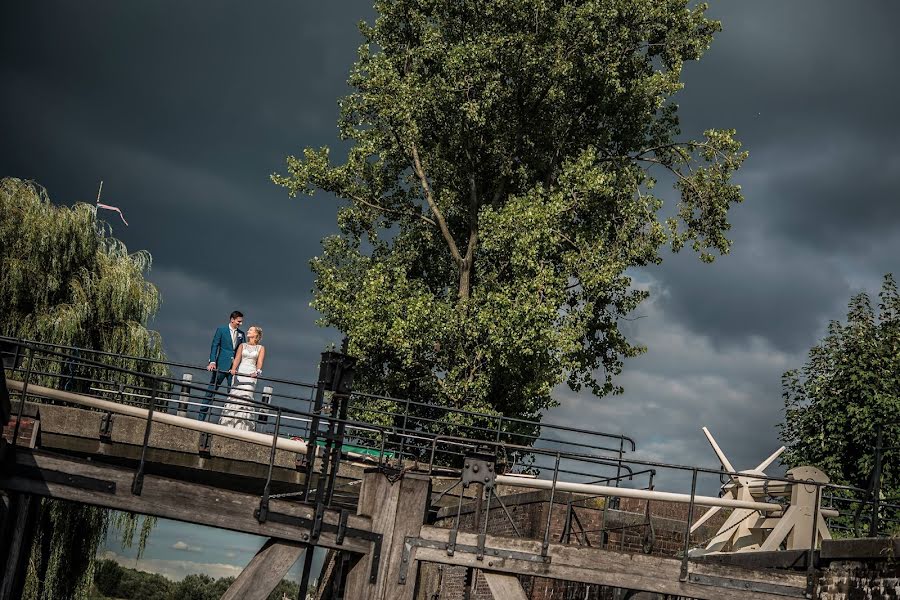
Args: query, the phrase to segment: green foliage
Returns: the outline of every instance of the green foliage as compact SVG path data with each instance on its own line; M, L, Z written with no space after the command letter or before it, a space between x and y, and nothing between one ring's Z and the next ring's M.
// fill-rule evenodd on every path
M148 573L129 568L124 568L114 561L105 559L97 562L94 577L95 599L112 598L128 600L218 600L232 584L236 578L229 577L214 579L204 574L192 574L177 582L173 582L160 575ZM296 598L298 587L297 583L286 579L281 581L269 595L267 600L282 600L284 594L291 598Z
M612 0L600 3L559 0L377 0L378 20L360 27L365 38L349 80L355 91L341 101L340 134L350 145L345 163L333 165L328 148L306 148L300 157L287 158L287 174L272 177L293 195L326 191L350 202L339 210L340 235L323 240L324 253L311 263L317 279L313 306L322 313L321 323L349 334L352 354L360 357L359 382L366 389L450 406L535 419L552 403L551 390L565 380L575 391L585 386L598 395L622 391L613 381L624 360L643 351L625 339L617 324L648 295L632 288L628 268L660 263L662 247L692 246L706 261L729 250L727 210L743 197L730 178L746 156L730 130L708 130L702 140L679 141L677 105L672 102L684 62L699 59L720 25L704 16L705 7L682 0ZM668 220L661 216L663 201L652 192L657 171L673 178L681 197Z
M781 437L787 447L783 460L793 466L804 464L819 467L835 482L865 488L874 464L874 452L878 428L884 428L883 447L894 447L884 453L882 486L886 496L900 496L900 297L893 275L884 278L877 315L867 294L863 293L851 298L846 323L832 322L824 339L810 350L806 364L801 368L788 371L783 376L786 417L780 428Z
M71 208L52 205L43 187L10 177L0 180L0 319L0 333L7 336L130 355L139 358L112 362L116 366L166 376L166 367L142 359L164 359L159 334L146 328L147 321L159 307L159 293L143 276L152 262L147 252L129 254L123 243L109 235L109 228L96 220L95 207L80 203ZM87 506L45 500L41 506L40 524L31 551L25 597L42 600L53 598L82 598L88 591L96 550L112 522L123 530L125 545L130 545L136 530L136 517ZM72 377L110 374L97 368L67 373L61 361L35 360L35 371L47 374L32 379L37 383L59 387L62 381L76 382L69 389L79 391L85 386ZM155 520L144 518L140 533L141 549ZM117 380L127 384L150 385L144 377L119 376ZM114 360L98 357L101 363Z

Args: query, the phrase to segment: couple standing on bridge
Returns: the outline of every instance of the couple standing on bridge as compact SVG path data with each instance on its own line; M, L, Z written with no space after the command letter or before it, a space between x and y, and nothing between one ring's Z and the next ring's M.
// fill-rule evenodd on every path
M265 347L260 344L262 337L262 329L256 325L249 327L246 334L240 328L243 323L243 314L239 311L232 311L228 325L218 327L213 337L207 369L212 373L207 393L200 411L199 420L203 421L207 420L210 404L215 393L224 380L229 386L228 402L224 406L218 423L232 428L250 431L255 430L255 419L252 405L246 401L253 400L257 377L262 374L262 369L265 357Z

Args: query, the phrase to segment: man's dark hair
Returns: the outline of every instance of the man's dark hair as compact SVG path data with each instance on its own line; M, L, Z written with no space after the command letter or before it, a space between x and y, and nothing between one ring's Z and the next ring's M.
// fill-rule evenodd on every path
M239 311L233 311L230 316L230 319L233 319L241 317L245 316Z

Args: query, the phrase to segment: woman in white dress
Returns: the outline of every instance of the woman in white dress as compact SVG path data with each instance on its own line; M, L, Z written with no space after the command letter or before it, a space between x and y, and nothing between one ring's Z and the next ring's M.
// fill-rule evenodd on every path
M247 342L240 344L236 350L234 360L230 372L233 378L228 400L223 409L218 423L232 428L250 431L255 431L255 421L254 406L245 401L254 399L256 379L261 373L265 357L265 349L260 343L262 336L262 329L254 325L249 328L247 334Z

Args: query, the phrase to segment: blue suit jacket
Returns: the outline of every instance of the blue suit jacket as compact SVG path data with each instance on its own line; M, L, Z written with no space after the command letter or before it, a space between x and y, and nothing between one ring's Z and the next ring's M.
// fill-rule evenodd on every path
M221 371L225 371L230 370L234 359L236 347L245 341L245 333L241 330L237 328L236 345L232 345L229 326L225 325L216 329L212 342L209 361L216 363L216 368Z

